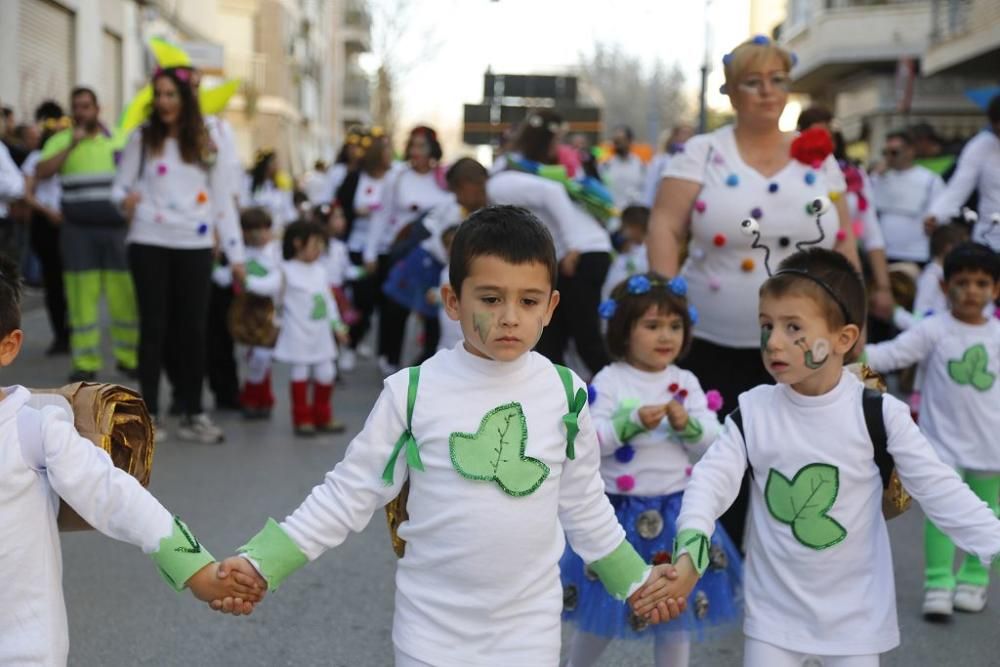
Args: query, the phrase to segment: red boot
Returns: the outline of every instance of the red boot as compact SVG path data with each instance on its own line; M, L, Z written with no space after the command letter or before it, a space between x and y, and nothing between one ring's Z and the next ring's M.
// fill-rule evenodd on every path
M272 391L271 376L270 372L268 372L261 384L260 403L261 407L266 408L269 414L275 403L275 398Z
M339 433L345 431L345 425L333 419L332 410L332 402L333 386L328 384L321 384L317 382L314 384L313 403L313 417L315 426L318 431L332 433Z
M315 434L315 429L313 421L313 415L308 402L308 381L291 382L292 416L293 428L296 435L301 435L306 436Z
M240 401L242 408L244 417L248 419L260 419L269 417L273 403L273 396L269 402L270 390L270 384L246 382L240 395Z

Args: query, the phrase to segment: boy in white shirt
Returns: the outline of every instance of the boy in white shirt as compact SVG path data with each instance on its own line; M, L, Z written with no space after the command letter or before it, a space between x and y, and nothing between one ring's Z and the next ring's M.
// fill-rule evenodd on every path
M111 537L134 544L150 555L166 582L178 592L187 587L201 600L210 601L228 596L239 596L231 610L248 614L263 592L252 577L239 573L219 579L213 559L179 518L172 516L136 479L115 467L109 455L84 438L75 430L71 413L56 404L37 409L29 405L30 392L22 386L0 388L0 539L3 545L0 556L0 665L55 667L66 665L69 639L62 585L62 563L57 519L60 497L94 528ZM18 357L24 335L20 328L20 279L13 263L0 257L0 366L7 367Z
M944 260L942 288L947 292L948 310L922 320L893 340L865 347L871 369L884 373L920 362L924 372L921 403L921 428L942 460L959 471L973 492L996 512L1000 483L1000 408L1000 383L995 382L1000 369L1000 322L987 313L1000 292L1000 257L987 246L971 242L958 245ZM953 570L954 543L929 520L925 527L925 595L922 613L931 621L947 620L954 610L979 613L986 605L989 571L972 552L967 555L956 577Z
M364 528L376 510L397 496L409 480L408 518L398 529L407 546L397 570L393 636L397 667L433 665L440 667L552 667L559 662L561 591L558 562L564 547L564 533L614 597L630 600L638 613L656 621L673 610L656 603L670 566L648 567L629 544L604 493L599 471L600 450L587 406L587 391L580 379L531 350L559 302L553 241L539 220L522 208L505 206L480 209L458 228L451 251L450 283L442 289L448 316L461 322L465 343L438 353L422 365L390 376L364 427L338 465L292 515L279 524L273 520L241 550L275 590L294 571Z
M708 564L708 539L716 520L735 498L746 470L751 476L751 516L745 575L745 667L781 667L820 662L827 667L875 667L881 654L899 645L891 553L882 506L883 483L865 413L864 384L843 368L845 358L856 344L865 319L867 298L861 278L840 254L816 248L790 255L760 288L759 317L763 363L778 384L759 386L739 395L739 410L727 417L725 429L694 469L682 505L674 551L678 579L668 585L671 594L685 599ZM880 423L884 428L887 452L905 489L919 502L927 515L965 550L988 564L1000 551L1000 521L939 458L913 422L906 404L888 395L881 397Z
M621 216L621 226L619 233L621 240L618 252L612 261L602 288L602 302L608 299L611 293L619 283L636 274L646 273L648 269L648 260L645 242L648 231L650 209L644 206L633 205L623 209Z

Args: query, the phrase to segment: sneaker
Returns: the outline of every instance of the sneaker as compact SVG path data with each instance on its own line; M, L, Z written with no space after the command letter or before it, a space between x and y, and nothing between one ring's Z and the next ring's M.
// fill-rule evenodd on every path
M346 431L346 424L338 420L334 419L324 424L317 424L315 427L316 431L323 433L338 434Z
M338 365L340 370L346 373L352 372L356 368L357 360L357 356L353 349L348 348L341 351L338 360Z
M137 368L133 367L127 367L119 362L116 366L116 371L125 377L130 380L138 380L138 372Z
M985 608L987 600L987 587L969 584L960 584L956 587L953 602L954 609L962 612L975 613L981 612Z
M203 413L195 415L182 416L177 430L177 435L181 440L209 444L216 444L224 442L225 435L222 429L215 425L207 414Z
M358 355L363 358L371 358L374 354L371 346L363 343L359 345L356 349Z
M932 622L945 622L949 621L953 613L953 593L950 589L936 588L928 588L925 593L922 610L925 620Z
M69 383L86 382L95 382L97 378L97 373L94 371L75 369L69 376Z
M152 417L152 420L154 432L154 443L159 444L168 440L169 433L163 426L162 421L155 417Z
M303 424L294 426L294 435L298 437L312 437L316 435L316 428L311 424Z

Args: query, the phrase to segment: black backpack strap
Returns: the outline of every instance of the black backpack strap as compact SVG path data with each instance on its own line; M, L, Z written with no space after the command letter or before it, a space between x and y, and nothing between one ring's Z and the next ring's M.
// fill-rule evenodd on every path
M881 393L873 389L866 388L863 392L862 399L863 412L867 430L873 445L874 459L879 471L884 489L888 487L894 465L893 459L888 450L888 439L884 421L883 408L883 397Z
M742 416L739 406L727 415L737 428L743 441L747 462L747 468L752 479L754 476L754 471L752 463L750 462Z

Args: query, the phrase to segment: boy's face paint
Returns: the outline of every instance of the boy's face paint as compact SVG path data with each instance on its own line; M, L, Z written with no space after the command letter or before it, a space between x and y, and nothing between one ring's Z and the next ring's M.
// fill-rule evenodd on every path
M771 337L771 330L762 326L760 330L760 348L762 353L765 352Z
M809 368L814 370L819 368L825 363L829 356L830 348L829 342L824 338L818 338L813 342L811 346L807 344L805 336L794 341L796 346L803 350L804 356L804 364Z
M487 312L475 312L473 315L473 326L478 336L481 343L485 344L489 341L489 336L493 326L494 314Z

